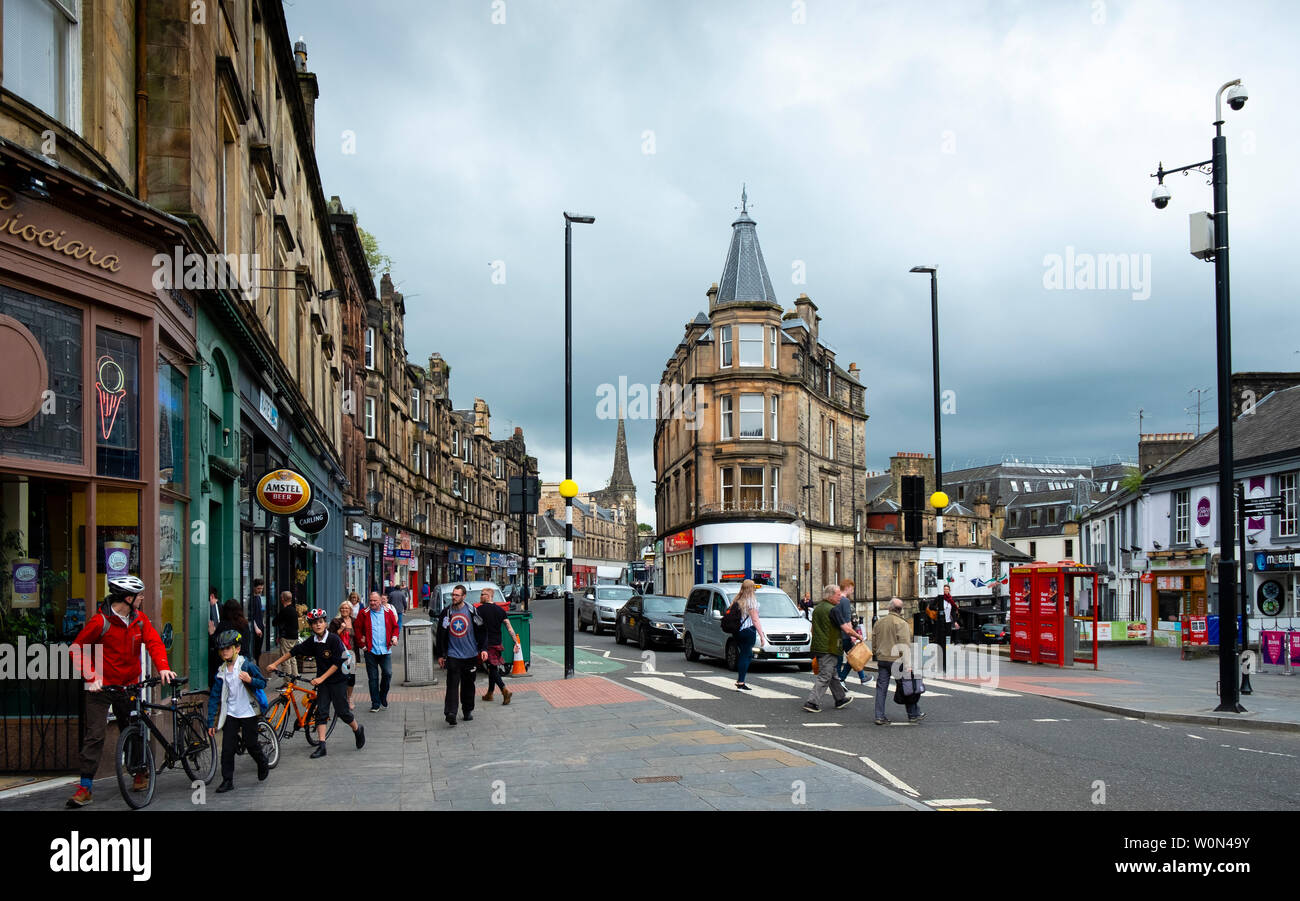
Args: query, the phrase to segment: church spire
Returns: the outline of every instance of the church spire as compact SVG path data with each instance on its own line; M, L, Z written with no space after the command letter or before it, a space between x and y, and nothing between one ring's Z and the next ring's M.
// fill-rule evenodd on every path
M613 472L609 482L608 489L627 489L636 490L630 472L628 458L624 420L621 408L618 422Z

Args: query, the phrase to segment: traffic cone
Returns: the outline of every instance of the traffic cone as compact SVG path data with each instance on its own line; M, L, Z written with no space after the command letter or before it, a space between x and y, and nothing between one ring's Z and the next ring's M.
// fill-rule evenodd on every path
M522 676L527 675L521 644L516 640L513 652L513 664L510 676Z

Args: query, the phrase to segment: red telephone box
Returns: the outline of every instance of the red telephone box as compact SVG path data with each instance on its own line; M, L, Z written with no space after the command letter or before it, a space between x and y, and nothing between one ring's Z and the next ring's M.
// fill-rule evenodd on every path
M1076 662L1091 663L1097 668L1098 652L1098 576L1096 570L1067 560L1056 564L1036 563L1014 567L1010 570L1010 660L1071 666ZM1082 624L1091 623L1090 641L1080 641Z

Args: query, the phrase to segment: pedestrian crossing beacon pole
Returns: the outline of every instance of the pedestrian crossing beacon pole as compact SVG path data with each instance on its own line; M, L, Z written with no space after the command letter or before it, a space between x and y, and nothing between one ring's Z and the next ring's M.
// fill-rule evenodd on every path
M574 625L572 499L579 491L573 479L572 400L572 379L571 226L574 222L589 224L594 222L594 217L565 213L565 403L566 407L565 426L565 477L560 486L560 493L565 499L566 508L565 515L566 524L565 547L565 679L574 675L575 642Z

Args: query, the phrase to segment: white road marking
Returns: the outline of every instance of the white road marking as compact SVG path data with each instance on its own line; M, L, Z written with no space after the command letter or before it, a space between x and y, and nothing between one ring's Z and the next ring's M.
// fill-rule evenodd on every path
M1156 728L1163 729L1167 730L1170 727L1156 723L1152 722L1148 724Z
M992 720L978 720L974 721L963 721L963 724L996 724L1000 721Z
M1193 739L1200 740L1204 741L1205 739L1199 736L1190 733L1186 736Z
M743 730L748 729L763 729L767 728L765 724L734 724L732 728Z
M765 675L754 677L763 681L776 682L783 685L803 690L811 690L815 682L816 676L810 676L805 678L789 675ZM874 695L875 689L875 684L862 685L855 680L846 680L841 683L846 689L867 695ZM926 689L925 695L932 697L947 697L947 694ZM854 685L849 685L850 681L854 682Z
M750 685L750 692L738 692L742 694L749 695L756 698L766 698L797 699L798 696L777 691L757 685ZM696 679L726 690L736 691L734 678L726 676L695 676Z
M1208 727L1206 728L1212 731L1216 731L1227 732L1237 734L1250 734L1248 731L1231 729L1219 727Z
M863 756L858 756L860 760L888 781L893 786L903 792L913 797L919 796L919 792L904 782L884 768L867 757Z
M1050 718L1045 718L1041 719L1035 719L1032 721L1043 723L1054 722L1058 722L1061 720Z
M843 724L831 722L819 722L815 723L802 723L804 727L814 728L819 727L842 727Z
M767 738L799 745L846 756L858 756L853 752L818 745L793 739L778 735L766 734Z
M929 800L922 802L928 805L939 807L954 807L958 806L967 807L975 805L986 805L992 803L986 800L970 798L964 798L960 799L941 799Z
M1103 718L1102 722L1103 721L1110 722L1118 721L1122 721L1118 718Z
M983 688L965 684L937 679L927 681L949 690L979 694L992 697L1019 697L1022 695L1012 692L988 688Z
M628 680L642 686L655 690L676 698L686 700L717 700L718 696L698 690L689 686L653 676L630 676Z
M1258 753L1273 756L1279 756L1293 758L1297 755L1293 755L1279 752L1273 752L1261 750L1239 747L1238 750L1246 752Z

